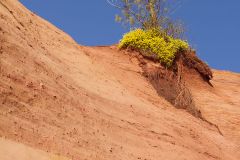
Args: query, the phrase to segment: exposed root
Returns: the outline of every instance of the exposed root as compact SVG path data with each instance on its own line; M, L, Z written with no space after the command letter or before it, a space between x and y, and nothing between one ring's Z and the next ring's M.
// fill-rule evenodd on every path
M210 68L206 63L199 59L194 51L189 50L189 51L178 53L176 57L175 62L176 63L180 60L182 61L183 65L187 67L187 68L194 69L200 74L203 79L207 82L213 78L213 74Z
M202 77L204 81L202 82L208 82L212 77L212 73L210 68L195 55L195 53L182 53L177 56L173 67L169 69L164 68L164 67L155 61L152 60L153 57L145 57L143 54L135 56L139 59L142 68L144 76L146 77L153 86L159 95L163 97L177 108L184 109L197 118L202 120L212 126L216 128L220 135L223 135L218 126L208 121L201 113L200 109L196 106L191 92L187 86L187 79L184 77L186 69L195 69Z
M223 134L220 129L217 125L209 121L205 118L202 116L199 118L203 121L216 128L219 134L223 136Z

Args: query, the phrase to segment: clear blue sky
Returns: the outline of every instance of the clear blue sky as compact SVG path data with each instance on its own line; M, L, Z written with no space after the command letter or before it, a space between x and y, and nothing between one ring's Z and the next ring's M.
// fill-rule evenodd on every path
M173 16L173 17L182 19L187 28L188 40L192 47L196 49L198 55L212 67L218 69L235 71L236 72L240 72L240 0L183 0L182 7L177 10ZM28 8L42 17L46 19L69 34L81 45L107 45L117 43L121 38L123 33L127 32L129 30L123 28L122 26L114 22L115 15L118 11L107 4L105 0L19 0Z

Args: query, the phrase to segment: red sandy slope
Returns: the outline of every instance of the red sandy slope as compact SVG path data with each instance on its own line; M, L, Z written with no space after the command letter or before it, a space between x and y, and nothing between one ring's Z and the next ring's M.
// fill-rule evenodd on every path
M0 0L0 136L13 141L24 144L43 151L61 155L76 160L129 160L133 159L150 160L168 159L166 160L187 159L192 160L209 159L240 160L240 136L240 74L220 71L214 71L213 88L198 81L199 77L191 77L191 87L196 103L201 110L206 119L219 126L224 136L219 134L215 127L191 115L184 110L178 110L157 94L155 90L142 74L142 70L137 59L118 51L115 47L84 47L77 44L65 33L29 11L16 0ZM0 142L0 146L5 144Z

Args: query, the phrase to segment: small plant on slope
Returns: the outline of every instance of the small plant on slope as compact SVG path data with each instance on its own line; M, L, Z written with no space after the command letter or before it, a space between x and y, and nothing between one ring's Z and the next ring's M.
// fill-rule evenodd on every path
M123 37L119 44L119 48L122 49L130 48L136 50L145 55L154 57L160 61L160 63L164 64L166 67L170 67L175 59L176 53L185 50L189 48L189 47L188 43L182 40L173 38L173 37L165 35L162 34L159 30L155 29L144 30L142 29L136 29L132 31L131 31L123 36Z
M170 20L168 17L169 12L171 12L170 6L178 3L173 3L173 1L167 0L107 0L107 2L118 9L122 10L123 16L116 16L116 21L126 22L124 24L130 24L131 28L139 28L128 32L130 33L125 34L120 42L119 47L121 49L130 48L138 51L143 54L154 57L167 67L171 66L177 53L182 50L185 50L190 47L186 41L181 40L183 33L183 28L181 24Z

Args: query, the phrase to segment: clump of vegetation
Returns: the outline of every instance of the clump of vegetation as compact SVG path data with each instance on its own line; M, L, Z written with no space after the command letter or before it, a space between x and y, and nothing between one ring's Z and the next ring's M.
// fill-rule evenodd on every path
M130 48L138 51L143 54L154 57L167 67L171 66L177 53L190 47L187 42L180 39L183 37L184 31L181 23L177 23L177 21L171 21L167 14L171 13L173 10L171 9L174 4L179 4L173 0L155 0L107 0L109 4L121 10L123 14L122 16L116 16L116 21L122 22L131 26L131 28L138 28L131 31L123 36L122 40L120 41L119 48L123 49L126 48ZM176 6L173 7L176 8Z
M164 35L156 29L145 30L141 29L137 29L132 31L131 31L123 36L122 40L120 41L119 48L121 49L130 48L138 51L143 54L145 54L148 56L154 57L160 61L160 63L164 64L166 67L170 67L172 65L173 61L175 58L176 53L187 49L188 47L189 49L188 43L182 40L174 38L170 36Z

